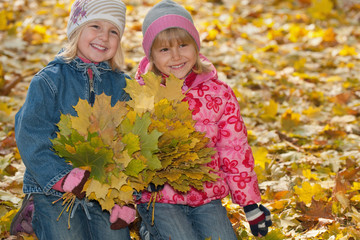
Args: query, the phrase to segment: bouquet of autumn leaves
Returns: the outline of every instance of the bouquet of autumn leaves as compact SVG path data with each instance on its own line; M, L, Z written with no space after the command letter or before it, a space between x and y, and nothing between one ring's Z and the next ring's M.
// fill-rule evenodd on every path
M90 170L90 176L84 187L87 197L98 201L104 210L109 210L116 204L122 205L133 203L133 192L145 190L150 183L158 186L168 183L175 189L182 192L188 192L192 186L199 190L203 188L203 182L217 180L217 175L211 172L211 168L206 166L214 153L214 148L207 147L209 140L204 133L198 132L194 129L195 122L192 118L188 103L183 101L184 97L181 90L183 82L172 75L166 79L166 86L161 85L162 78L152 73L148 73L142 76L145 84L141 85L136 81L127 79L127 86L125 90L130 96L132 100L125 102L118 102L111 108L111 97L104 94L96 96L95 102L92 108L86 100L80 100L74 108L78 116L62 115L58 125L59 131L56 138L52 140L53 148L57 154L75 167Z

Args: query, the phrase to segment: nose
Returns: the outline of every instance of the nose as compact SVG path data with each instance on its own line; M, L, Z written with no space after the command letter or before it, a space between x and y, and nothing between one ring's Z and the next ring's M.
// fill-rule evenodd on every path
M178 48L173 48L172 51L172 59L174 60L178 60L180 57L181 56L180 51Z
M104 41L107 41L109 39L109 35L107 31L101 31L99 35L99 38Z

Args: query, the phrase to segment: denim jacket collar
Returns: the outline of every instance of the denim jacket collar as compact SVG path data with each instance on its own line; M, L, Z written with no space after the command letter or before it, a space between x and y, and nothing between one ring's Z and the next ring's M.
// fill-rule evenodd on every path
M83 72L85 74L87 73L88 69L91 69L95 77L94 79L98 79L101 83L101 76L100 78L101 73L107 72L108 71L112 71L112 69L107 61L105 62L101 62L97 64L91 63L86 63L83 61L78 57L77 57L69 62L65 62L63 58L64 57L56 56L53 62L54 63L59 63L66 64L75 70ZM62 50L58 53L60 53L64 50ZM120 72L122 71L117 71Z

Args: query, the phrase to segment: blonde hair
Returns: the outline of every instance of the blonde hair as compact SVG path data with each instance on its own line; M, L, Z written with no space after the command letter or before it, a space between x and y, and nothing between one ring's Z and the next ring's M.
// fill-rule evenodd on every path
M152 53L152 49L158 47L165 45L169 45L172 46L176 44L189 44L193 45L196 50L197 58L196 62L192 70L196 73L199 74L206 72L211 72L211 63L205 62L200 59L198 46L193 38L186 30L179 28L170 28L164 30L157 35L154 40L151 48L150 57L150 68L156 75L161 75L161 73L158 69L154 63L154 61Z
M64 51L57 55L63 57L66 62L70 62L71 61L77 57L78 48L77 45L81 34L83 30L90 22L78 28L72 35L68 42L65 46ZM122 70L124 66L124 56L123 51L121 45L121 39L117 50L113 58L110 59L109 62L110 65L113 70Z

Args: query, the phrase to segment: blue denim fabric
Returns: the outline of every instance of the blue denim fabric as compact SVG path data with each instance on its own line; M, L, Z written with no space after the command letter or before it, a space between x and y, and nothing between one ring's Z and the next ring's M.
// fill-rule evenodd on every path
M129 228L125 228L118 230L110 230L109 211L102 211L101 206L95 201L88 202L84 208L81 204L74 210L74 216L70 220L70 229L68 229L68 222L69 212L64 211L58 221L56 221L63 208L62 201L52 204L52 202L58 200L57 196L38 194L33 194L34 204L34 214L32 223L35 233L39 240L51 240L49 239L64 240L74 239L79 240L97 240L101 239L112 240L130 240ZM86 208L91 218L89 219L84 209ZM81 202L77 198L76 202ZM86 200L80 200L83 202Z
M229 219L228 219L225 207L222 205L221 200L215 200L207 204L202 205L198 207L192 207L185 205L155 203L154 225L151 225L152 213L152 203L148 211L147 208L148 203L138 204L137 209L142 219L141 232L143 239L160 240L190 240L203 240L207 238L216 239L237 240L236 236Z
M96 65L92 63L84 63L81 59L77 58L69 63L66 63L61 57L57 57L34 76L30 84L25 102L15 117L15 133L17 145L23 161L26 167L23 183L23 189L24 193L38 193L51 194L60 196L62 195L51 187L73 168L53 152L50 138L55 138L57 129L56 125L60 119L60 113L67 114L76 115L74 108L80 98L89 100L90 94L89 80L87 71L89 68L93 71L94 87L95 94L99 94L104 93L112 96L112 105L119 101L125 101L129 99L128 95L123 89L126 85L125 77L128 77L122 72L112 70L107 62L102 62Z

